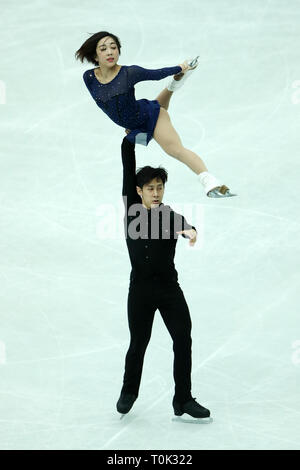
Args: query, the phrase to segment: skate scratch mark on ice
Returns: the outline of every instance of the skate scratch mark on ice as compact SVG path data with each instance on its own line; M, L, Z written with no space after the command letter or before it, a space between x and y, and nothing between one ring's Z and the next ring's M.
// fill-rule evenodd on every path
M184 122L186 123L188 120L197 126L201 132L201 134L198 134L197 132L197 140L195 144L195 145L190 146L192 150L200 145L201 141L204 141L205 137L206 131L204 124L199 122L199 119L192 117L190 113L182 113L182 117ZM191 129L192 127L195 131L195 126L191 126Z
M70 110L79 106L88 101L89 101L87 97L86 99L79 101L78 101L74 104L67 106L66 106L58 111L52 112L51 114L48 110L47 112L47 116L45 118L41 119L29 128L24 131L24 134L32 132L34 130L39 127L41 123L56 119L60 114L64 114L66 110Z
M69 274L71 273L65 274L47 273L46 275L43 271L39 271L35 268L28 268L21 266L16 266L12 267L13 272L19 270L24 272L28 274L41 279L54 280L68 280L72 279L79 280L89 280L87 279L98 280L100 275L97 274L89 276L88 275L84 276L80 276ZM5 274L3 274L7 281L10 281L10 277ZM112 302L111 300L103 299L106 302L111 304ZM23 279L18 283L24 283ZM15 286L17 283L15 280ZM118 304L115 301L114 304Z
M255 315L254 317L250 317L248 321L238 330L233 333L220 347L216 349L216 351L206 358L195 370L196 371L201 367L208 362L213 358L231 342L235 337L240 335L243 331L248 329L250 325L256 321L257 317ZM260 315L261 313L265 313L270 310L271 310L274 305L278 306L277 305L286 298L288 292L286 292L292 288L293 287L289 287L289 288L282 292L279 298L278 297L272 302L262 309L260 311ZM238 313L240 309L241 308L238 308L234 313ZM250 305L250 309L253 309L252 305Z
M240 336L243 331L248 330L251 324L256 321L256 316L249 319L239 330L232 334L228 340L224 342L222 346L219 348L203 362L208 362L212 357L216 356L216 354L227 346L235 337ZM277 307L280 302L284 301L288 294L289 290L293 289L293 286L290 286L282 292L281 296L269 304L264 308L259 311L260 314L264 314L268 311L272 311L272 307L275 305ZM251 393L257 390L263 386L261 382L250 389L248 387L247 391L241 395L243 399ZM196 367L195 372L200 368ZM270 379L267 377L267 381ZM237 402L239 399L237 397Z
M289 74L287 70L287 66L285 61L285 67L286 73L285 82L286 80L285 86L276 104L273 104L274 108L267 114L267 111L261 119L254 115L254 120L256 123L255 128L253 122L251 126L249 126L249 120L237 122L236 121L233 127L229 127L222 133L218 133L217 140L223 142L219 145L217 145L210 150L205 151L207 156L211 155L224 149L226 144L226 140L224 143L224 137L232 137L235 145L244 140L247 134L250 130L252 136L255 130L257 130L261 133L266 126L273 117L277 112L281 106L285 101L290 89L290 85L291 79ZM242 111L248 109L250 106L243 106L231 108L235 112ZM193 147L196 151L200 144L197 142ZM257 105L250 105L254 108L262 106L261 104ZM277 51L278 55L281 55L281 51ZM230 112L230 109L227 111ZM246 133L242 131L246 131Z
M247 430L251 432L264 438L264 444L266 441L269 442L272 440L275 440L292 444L298 449L299 447L299 441L295 441L288 439L280 437L276 437L276 436L270 434L270 432L263 432L259 430L259 426L256 426L252 428L248 426L243 425L236 422L234 425L238 428L246 429ZM239 433L240 435L240 431L238 431ZM261 447L264 448L266 447Z
M205 359L202 361L194 368L193 373L194 375L201 368L213 359L224 349L230 344L235 337L240 335L243 330L247 330L252 323L256 321L256 317L250 317L248 321L243 326L243 327L236 331L213 352ZM160 402L168 396L169 396L173 389L173 385L169 389L164 392L158 399L153 402L150 406L146 407L141 417L137 416L135 417L131 416L130 422L107 441L104 444L100 449L104 449L108 446L114 441L121 435L126 432L126 431L133 421L136 421L143 418L146 414ZM262 310L265 311L270 310L272 306L278 304L279 299L277 299ZM281 294L280 300L283 300L286 295L286 291Z
M235 337L240 335L243 330L247 330L252 323L256 321L256 317L250 317L248 321L239 330L234 332L230 337L205 359L198 364L196 368L194 368L193 373L194 375L201 368L209 362L214 358L224 349L230 344ZM127 425L108 440L100 449L104 449L108 446L127 430L131 423L142 418L136 417L131 417L131 421ZM171 393L173 389L173 385L156 400L149 406L145 410L143 416ZM273 306L278 304L279 299L276 299L271 303L263 309L263 312L270 310ZM281 294L280 300L282 300L286 297L287 293L286 291Z
M239 439L239 434L235 432L232 422L232 417L231 408L232 410L231 404L229 399L229 402L229 404L227 399L226 398L225 407L226 422L232 437L232 443L233 441L238 449L239 447L239 443L238 445Z
M38 363L40 362L56 360L73 358L78 357L82 357L88 355L101 353L104 351L106 351L114 349L120 349L125 347L128 343L127 341L122 343L120 342L117 344L112 345L94 350L86 351L78 353L66 354L62 354L58 356L52 356L44 358L33 359L31 360L13 361L9 361L9 364L13 365L16 364L21 364Z
M225 377L227 381L232 383L232 388L235 389L239 387L245 390L245 392L240 392L242 393L241 397L245 398L247 392L249 392L249 382L242 383L243 379L239 376L235 377L228 373L223 372L223 371L218 369L211 366L210 369L212 373L216 376ZM274 354L267 354L259 352L259 360L263 359L274 360ZM286 360L284 359L276 358L276 363L283 367L281 368L286 368ZM239 400L239 404L243 403L237 396L237 400ZM268 401L273 402L276 400L264 400L264 402ZM271 378L268 376L267 380ZM240 353L241 349L237 352ZM246 400L245 403L249 403ZM249 345L246 346L249 348ZM202 383L206 383L205 381ZM257 402L252 402L255 403Z
M72 154L72 158L75 171L80 182L83 188L91 203L94 207L96 207L96 203L95 199L87 187L82 175L81 171L80 173L78 162L76 158L76 154L74 146L73 135L70 123L68 123L68 133L71 150Z
M56 377L60 384L60 392L59 397L56 398L56 403L58 403L57 409L52 413L55 417L55 427L52 431L52 435L48 437L53 438L54 434L56 436L57 431L57 427L61 419L62 412L63 408L65 391L65 365L62 346L61 342L61 338L59 336L59 329L57 329L45 311L41 310L40 312L48 324L48 327L53 333L52 337L55 339L57 345L57 349L60 354L58 357L60 362L59 377ZM35 398L36 399L38 398L38 394ZM39 372L41 376L41 371L39 371ZM39 359L37 362L40 363Z
M281 221L287 222L291 224L294 224L300 227L300 222L276 215L266 212L256 210L247 208L242 208L228 205L224 205L222 204L221 210L226 209L231 209L243 212L246 212L256 214L263 216L267 216ZM220 205L207 203L203 203L202 206L213 207L217 207L215 208L220 209Z
M286 83L282 93L281 94L279 101L275 106L271 112L263 117L263 126L261 120L255 119L256 123L257 121L256 129L259 128L260 133L264 126L274 115L278 110L286 97L286 96L289 91L291 79L286 58L287 57L282 54L286 51L278 49L275 51L268 55L267 58L271 57L272 55L276 55L281 56L284 67L285 73L285 79ZM227 130L222 134L218 134L218 140L222 139L226 135L230 134L234 135L235 144L246 137L241 131L237 132L237 130L245 125L242 121L237 128L237 123L235 123L234 130L231 129ZM217 146L211 150L206 152L207 155L209 155L224 148L224 144L220 144L222 145ZM234 111L243 110L249 109L248 105L232 108L230 108ZM260 18L260 23L268 7L270 2L269 2L263 11ZM260 103L256 105L251 105L251 107L258 107L262 105ZM198 147L198 143L192 148L196 149ZM241 137L238 139L236 138L237 134ZM251 125L251 132L254 128ZM246 123L248 127L248 122L246 122ZM264 61L266 58L264 56Z
M121 435L126 432L127 428L130 426L133 421L138 421L139 419L143 419L143 416L149 411L152 409L160 402L168 396L169 396L174 387L172 386L162 394L161 394L159 398L153 402L150 406L146 407L144 412L143 413L142 417L136 416L138 417L135 417L131 416L131 420L130 423L118 432L107 441L104 444L100 449L104 449L108 446L114 441ZM203 361L199 364L195 371L199 370L202 366L218 353L223 347L223 344L222 346L209 356Z
M125 7L131 11L129 14L136 28L137 24L138 26L139 32L138 43L140 44L139 47L135 53L134 60L137 60L142 53L144 52L145 38L144 29L144 25L142 24L140 15L137 15L137 10L136 6L132 6L132 2L127 2ZM136 29L135 31L135 35L137 38Z
M105 244L97 240L94 240L90 238L85 237L77 233L76 230L72 230L64 226L60 223L52 219L51 219L41 212L37 210L32 210L34 213L39 215L40 217L49 222L53 225L55 225L60 228L64 231L67 232L75 237L88 243L91 244L103 247L104 245L105 249L107 249L116 253L121 256L125 258L126 257L127 259L127 253L124 253L124 250L119 250L115 248L114 248L108 244Z

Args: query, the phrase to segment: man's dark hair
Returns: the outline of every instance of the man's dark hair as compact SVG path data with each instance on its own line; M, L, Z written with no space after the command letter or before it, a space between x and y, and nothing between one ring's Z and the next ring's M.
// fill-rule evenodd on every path
M121 55L121 44L119 38L113 34L106 31L102 31L94 34L92 33L88 33L93 35L87 39L77 51L76 50L75 57L76 59L80 59L83 64L84 58L89 62L93 63L95 65L99 65L97 61L95 60L97 43L99 42L99 40L107 36L112 37L116 43L117 47L118 47L119 55Z
M152 179L156 178L160 178L162 181L164 186L168 178L168 174L166 170L162 167L154 168L150 166L145 166L143 167L138 169L137 173L136 174L136 184L142 189L145 184L149 183Z

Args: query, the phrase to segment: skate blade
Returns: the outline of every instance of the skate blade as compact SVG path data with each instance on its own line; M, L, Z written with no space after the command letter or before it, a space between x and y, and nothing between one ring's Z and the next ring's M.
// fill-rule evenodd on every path
M198 60L199 56L198 56L190 62L188 64L192 69L195 65L195 68L198 64Z
M209 424L214 421L212 417L200 418L194 418L186 414L182 415L184 416L176 416L172 418L172 421L177 422L193 424Z
M231 193L229 189L226 185L222 185L222 186L215 188L208 192L207 196L213 198L218 198L233 197L238 195L236 194Z
M137 418L134 412L130 413L129 411L128 413L122 414L121 415L119 419L120 421L124 421L124 426L126 422L126 425L130 423Z
M228 192L224 194L217 192L211 191L207 196L211 198L222 198L233 197L237 196L237 194L233 194L229 192Z

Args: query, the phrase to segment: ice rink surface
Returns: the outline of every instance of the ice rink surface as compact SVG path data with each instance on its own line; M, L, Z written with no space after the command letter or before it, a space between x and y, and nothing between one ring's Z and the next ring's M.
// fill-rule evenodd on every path
M269 0L131 1L61 0L1 1L0 55L1 249L0 355L0 449L300 449L300 389L299 266L300 218L299 214L300 90L300 0ZM136 145L137 165L163 166L170 172L163 202L180 211L199 231L198 243L192 249L184 238L178 239L175 263L192 318L193 357L192 396L211 410L213 422L208 425L173 421L172 341L157 310L152 335L145 359L140 395L129 415L121 420L115 408L122 383L125 355L128 347L127 304L130 264L122 229L123 206L121 196L122 174L120 146L125 133L96 106L82 80L82 73L94 65L75 61L74 53L93 32L108 30L120 38L122 47L119 65L137 65L152 69L177 65L188 58L200 55L200 66L172 97L168 113L185 146L201 156L210 170L239 196L222 200L206 198L192 170L165 153L153 139L147 147ZM155 99L169 79L136 84L136 98Z

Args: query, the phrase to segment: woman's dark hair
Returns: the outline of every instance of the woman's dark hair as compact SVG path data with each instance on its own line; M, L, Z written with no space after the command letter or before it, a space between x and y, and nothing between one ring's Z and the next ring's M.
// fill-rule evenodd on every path
M156 168L154 168L150 166L145 166L143 167L138 169L138 170L136 174L136 184L142 189L145 184L149 183L152 179L156 178L160 178L162 181L164 186L168 178L168 174L166 170L162 167Z
M89 62L93 63L95 65L99 65L95 59L96 53L96 48L99 40L107 36L109 36L113 38L117 45L120 56L121 54L121 44L119 38L113 34L106 31L102 31L94 34L85 41L80 48L76 51L75 56L76 59L80 59L83 64L84 58ZM91 34L93 33L88 33Z

